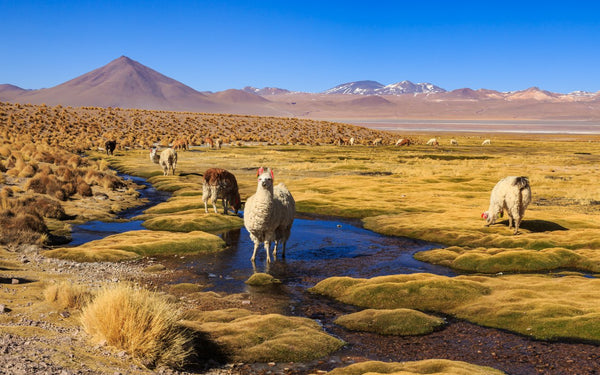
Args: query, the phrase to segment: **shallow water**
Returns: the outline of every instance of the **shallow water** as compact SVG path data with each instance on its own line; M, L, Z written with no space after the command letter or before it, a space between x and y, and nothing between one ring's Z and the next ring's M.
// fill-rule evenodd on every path
M411 256L416 252L441 247L432 243L407 238L386 236L361 228L358 223L340 219L327 219L303 216L295 218L285 257L279 252L276 259L269 264L266 260L264 246L259 247L254 265L250 260L253 244L245 227L219 234L229 246L223 251L212 254L176 257L166 257L160 260L177 269L185 271L181 277L171 281L210 284L210 290L231 293L243 292L248 289L244 282L255 272L266 272L281 280L286 286L306 288L325 278L333 276L370 277L394 274L405 274L419 272L426 272L444 275L455 275L450 269L418 261ZM146 187L139 190L142 198L148 200L145 204L120 212L116 222L93 221L73 226L71 246L75 246L111 235L144 228L141 220L131 220L150 207L167 200L172 194L157 190L143 178L121 174L120 176Z
M112 222L92 221L77 225L72 225L71 241L67 246L77 246L87 242L100 239L110 235L121 233L129 231L145 229L142 225L143 221L139 220L129 220L143 213L143 211L159 203L166 201L171 195L171 193L158 190L143 178L124 174L117 174L126 180L130 180L139 185L143 185L145 187L138 190L140 193L140 198L147 200L144 204L124 210L117 215L118 221Z
M189 271L175 282L197 282L211 284L210 290L231 293L243 292L247 289L245 282L254 272L266 272L281 280L286 285L292 287L308 287L323 279L333 276L370 277L394 274L405 274L419 272L426 272L453 276L452 270L414 260L412 256L415 252L439 247L439 245L407 238L384 236L342 220L299 217L294 222L285 257L279 251L277 259L268 264L263 246L258 248L255 265L250 260L254 246L247 231L243 228L227 232L221 235L228 245L227 249L218 253L194 256L187 256L178 264L177 269Z

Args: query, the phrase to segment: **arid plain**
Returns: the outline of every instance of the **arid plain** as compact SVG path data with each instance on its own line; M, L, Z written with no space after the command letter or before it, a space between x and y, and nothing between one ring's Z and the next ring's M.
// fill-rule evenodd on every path
M176 373L314 373L338 367L332 373L424 373L463 374L517 373L580 374L597 369L600 305L598 292L600 215L597 179L600 157L600 135L590 134L555 134L476 132L381 131L339 123L271 117L13 104L0 104L2 220L0 319L4 355L0 363L7 372L86 373L151 373L157 371ZM274 168L277 182L285 182L296 200L298 213L357 219L365 228L391 236L404 236L438 243L440 247L415 254L420 261L443 266L463 274L455 277L428 274L392 275L370 279L329 276L305 292L361 310L362 314L341 314L333 336L309 318L288 315L282 302L251 289L243 294L212 293L209 285L172 284L173 271L160 257L222 251L225 243L214 233L243 224L239 216L203 213L201 175L209 167L225 168L236 175L243 201L256 190L256 169L261 165ZM438 353L430 358L401 364L367 363L369 356L342 358L339 362L318 361L341 350L355 329L389 337L383 330L409 322L400 335L425 339L430 334L415 330L436 321L435 333L442 334L459 321L512 333L525 343L519 366L511 357L472 355L469 361L453 360L453 353ZM173 192L173 198L147 210L142 217L146 231L129 232L75 247L55 244L67 238L71 223L100 219L111 220L119 211L136 204L136 187L116 177L116 171L147 178L157 188ZM513 235L504 221L486 228L479 215L488 208L490 191L497 181L507 175L528 176L534 194L518 236ZM148 159L148 149L153 143L165 147L183 137L193 145L190 151L180 150L176 176L166 176ZM550 353L543 362L526 347L543 341ZM222 149L207 148L203 142L206 137L225 140ZM101 149L110 138L119 142L114 155L108 155ZM118 326L112 316L153 324ZM410 138L411 146L393 146L398 138ZM339 139L355 138L355 146L337 145ZM277 282L260 273L262 284ZM438 147L425 144L432 137L438 138ZM586 344L587 358L575 356ZM376 138L382 139L382 146L372 146Z

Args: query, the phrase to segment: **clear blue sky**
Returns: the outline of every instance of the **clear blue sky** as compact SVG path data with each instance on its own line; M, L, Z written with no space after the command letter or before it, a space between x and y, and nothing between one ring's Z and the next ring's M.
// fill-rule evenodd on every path
M385 0L357 1L153 1L56 1L0 0L0 84L8 83L29 89L52 87L102 66L124 55L200 91L216 91L247 86L263 87L267 86L299 91L319 92L345 82L374 79L386 85L405 80L433 83L448 90L466 87L494 89L502 91L521 90L533 86L556 92L582 90L594 92L600 90L600 1L389 1Z

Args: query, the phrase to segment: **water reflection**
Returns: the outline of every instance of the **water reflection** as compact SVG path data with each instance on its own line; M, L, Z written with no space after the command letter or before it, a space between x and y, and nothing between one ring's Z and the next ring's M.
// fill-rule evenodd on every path
M175 282L198 282L211 284L211 290L232 293L241 292L246 289L244 282L255 272L264 272L269 273L291 287L307 287L327 277L336 276L362 277L367 278L384 275L426 272L447 275L455 275L450 269L417 261L412 256L415 252L439 247L432 243L406 238L383 236L343 221L335 220L322 220L306 218L297 218L294 222L285 257L278 254L277 260L267 264L264 248L260 247L256 257L255 268L250 260L252 254L253 244L245 228L238 229L221 234L228 246L225 251L213 254L186 257L177 268L191 271Z

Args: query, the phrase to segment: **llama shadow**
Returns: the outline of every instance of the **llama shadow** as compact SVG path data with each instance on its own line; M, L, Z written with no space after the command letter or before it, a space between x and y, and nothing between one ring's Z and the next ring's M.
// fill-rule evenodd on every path
M191 343L193 356L190 359L188 365L183 367L186 371L203 372L212 368L218 367L230 362L231 359L219 344L212 340L208 334L204 332L193 330L193 339Z
M533 233L537 233L559 231L566 231L570 229L564 227L559 224L553 222L542 220L525 220L520 223L520 228L525 229ZM508 225L508 219L502 223Z

